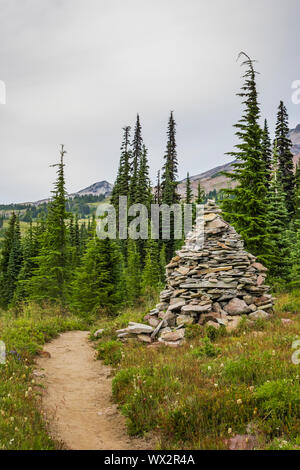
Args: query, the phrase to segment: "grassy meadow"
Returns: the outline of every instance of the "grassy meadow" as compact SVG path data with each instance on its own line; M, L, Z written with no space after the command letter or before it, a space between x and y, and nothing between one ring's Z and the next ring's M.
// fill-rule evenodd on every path
M256 449L300 449L300 427L299 412L300 408L299 365L292 363L292 342L300 338L300 291L289 294L279 294L276 306L276 313L272 320L255 322L250 325L244 321L236 331L229 333L223 330L203 329L196 325L188 326L186 343L178 349L150 346L135 342L122 343L116 339L116 330L126 326L129 321L141 321L153 302L143 302L140 307L125 309L119 316L99 319L91 328L91 340L98 353L98 358L113 368L113 399L119 406L120 411L126 416L128 433L135 436L150 435L157 449L227 449L226 441L235 435L244 434L254 436ZM61 449L61 444L52 440L47 433L47 424L39 410L42 387L34 373L34 358L43 345L62 332L90 328L82 320L52 307L41 308L31 303L20 312L1 312L0 317L0 340L5 341L7 354L6 364L0 364L0 449L22 450ZM101 338L96 340L93 333L99 328L105 328Z
M292 294L283 294L278 297L275 317L271 320L254 322L250 325L244 321L236 331L229 333L222 329L216 331L210 327L204 330L196 324L188 327L186 344L176 349L164 346L154 347L135 342L121 343L116 340L115 330L126 326L129 320L141 321L145 312L127 312L113 320L99 321L95 328L105 328L102 337L97 341L98 357L114 368L113 397L127 419L128 432L132 435L143 435L150 433L156 440L158 449L227 449L226 440L236 435L255 435L255 449L300 449L300 366L292 362L292 344L300 335L300 291Z

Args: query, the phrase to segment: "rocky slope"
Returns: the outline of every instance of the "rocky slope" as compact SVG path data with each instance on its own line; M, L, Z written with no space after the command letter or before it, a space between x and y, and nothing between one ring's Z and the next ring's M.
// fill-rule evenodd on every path
M215 189L218 191L223 188L229 187L233 184L226 177L220 174L223 171L227 172L231 172L233 168L232 165L234 161L229 162L229 163L216 167L211 170L190 177L192 189L196 196L198 184L200 181L202 189L207 193ZM298 124L295 129L292 129L289 134L289 136L293 144L292 151L294 155L294 164L298 163L300 156L300 124ZM180 181L178 187L178 191L182 198L184 197L186 189L186 178L185 180Z

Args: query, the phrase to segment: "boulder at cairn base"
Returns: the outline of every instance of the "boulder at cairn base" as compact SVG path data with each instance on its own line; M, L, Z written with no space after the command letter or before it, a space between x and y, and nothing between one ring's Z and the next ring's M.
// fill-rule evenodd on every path
M166 267L166 289L160 293L160 304L156 305L159 312L159 318L164 318L169 326L191 323L197 323L204 325L208 322L215 322L217 329L221 324L226 325L234 316L247 315L254 318L263 316L261 312L264 308L268 311L265 317L272 311L273 299L268 293L269 287L264 284L267 270L262 264L257 262L255 256L245 251L243 242L239 234L221 216L221 210L216 206L215 201L209 200L204 207L204 235L201 230L201 220L197 221L196 226L187 237L184 247L176 253L176 255ZM163 317L165 311L169 311L167 315Z

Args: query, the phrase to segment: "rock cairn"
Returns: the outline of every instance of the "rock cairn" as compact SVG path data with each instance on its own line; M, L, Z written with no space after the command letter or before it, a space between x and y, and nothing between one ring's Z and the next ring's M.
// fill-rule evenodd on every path
M198 222L195 229L187 236L185 245L176 255L166 267L166 274L167 282L166 289L160 293L160 302L144 319L149 325L130 323L127 329L119 330L118 334L119 338L137 337L140 341L149 342L157 340L171 346L176 346L184 342L184 328L186 324L198 323L203 326L211 326L218 329L223 326L229 331L237 327L243 315L247 315L250 320L261 318L268 318L273 308L273 298L268 292L270 287L264 284L267 270L262 264L257 262L255 257L244 250L243 242L234 228L224 221L221 216L221 210L216 206L215 201L209 200L204 207L204 241L200 244L201 230Z

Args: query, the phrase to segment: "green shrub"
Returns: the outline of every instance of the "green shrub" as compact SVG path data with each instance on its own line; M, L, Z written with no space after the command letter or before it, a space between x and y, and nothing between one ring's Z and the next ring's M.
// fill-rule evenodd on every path
M264 413L264 416L269 417L276 417L282 420L287 416L299 415L300 411L300 405L299 380L294 380L281 379L263 383L255 392L255 396L257 404Z
M104 360L104 364L107 365L111 365L115 366L118 365L121 360L122 356L122 346L120 342L115 340L111 340L109 341L100 343L98 347L98 359L100 359Z
M288 377L293 377L295 372L295 366L290 362L288 363L279 359L267 350L262 352L254 352L250 354L242 354L238 359L230 359L225 362L222 377L228 383L244 383L250 385L260 385L266 381L266 379L272 380L274 379Z
M222 326L218 329L211 325L205 327L205 333L208 338L212 341L216 340L218 338L226 335L227 334L226 330L224 326Z
M198 358L207 357L215 357L219 354L221 353L221 349L214 346L211 342L209 338L210 337L204 337L202 343L202 345L198 347L192 349L190 354Z

